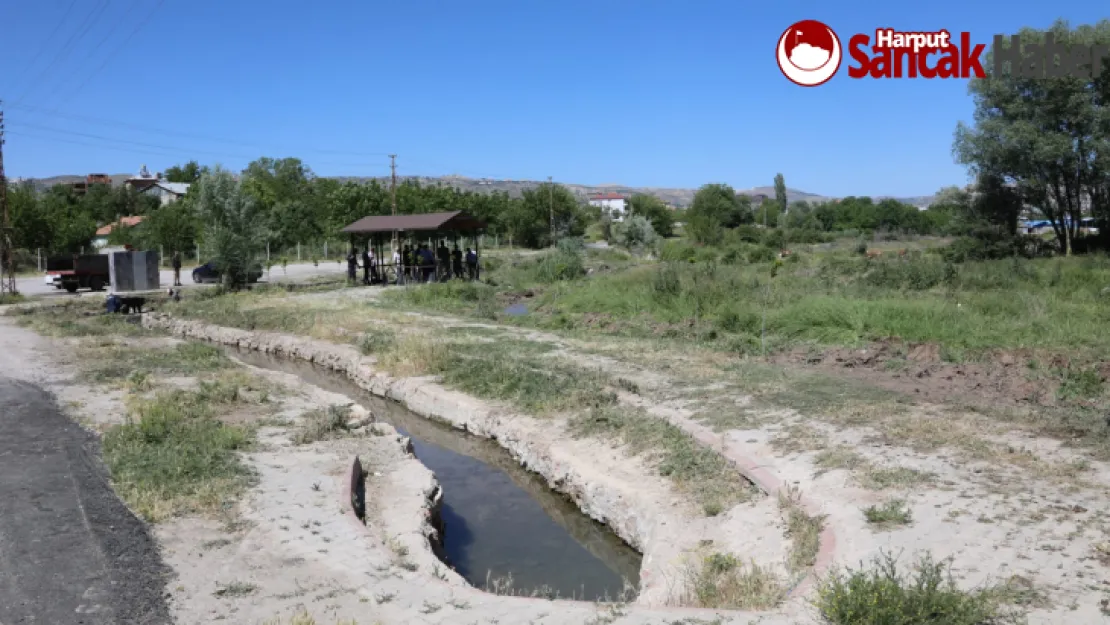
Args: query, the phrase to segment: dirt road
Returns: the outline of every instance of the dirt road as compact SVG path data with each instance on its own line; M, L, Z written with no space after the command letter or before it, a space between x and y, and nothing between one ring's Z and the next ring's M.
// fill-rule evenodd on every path
M13 625L25 623L78 624L157 624L170 622L163 596L168 571L162 564L156 546L141 522L121 503L111 488L100 460L98 439L65 416L50 393L39 383L9 376L34 376L19 354L27 349L24 332L0 324L0 566L0 624Z

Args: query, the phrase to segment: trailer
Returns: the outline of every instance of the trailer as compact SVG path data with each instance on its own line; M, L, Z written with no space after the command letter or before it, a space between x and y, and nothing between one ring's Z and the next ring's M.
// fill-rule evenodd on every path
M101 254L49 257L47 261L47 275L54 277L53 282L57 288L63 288L72 294L81 288L87 288L93 291L100 291L111 284L110 277L109 256Z

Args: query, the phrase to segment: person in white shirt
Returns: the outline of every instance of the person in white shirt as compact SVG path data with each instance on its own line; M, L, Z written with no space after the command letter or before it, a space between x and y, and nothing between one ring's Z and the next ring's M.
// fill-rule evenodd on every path
M400 250L394 247L393 254L393 265L397 278L397 284L401 284L403 281L403 271Z

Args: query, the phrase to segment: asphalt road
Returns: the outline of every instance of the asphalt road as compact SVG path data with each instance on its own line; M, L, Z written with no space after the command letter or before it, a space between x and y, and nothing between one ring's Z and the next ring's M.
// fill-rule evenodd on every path
M32 383L0 377L0 621L3 625L32 624L66 625L153 624L171 623L164 597L169 570L162 564L156 545L144 525L118 499L108 483L100 458L98 439L65 417L50 394Z
M264 275L263 280L269 280L275 282L296 281L318 276L334 274L338 277L344 277L346 270L346 265L332 262L321 262L319 266L315 266L311 263L290 264L283 270L279 265L272 268L269 278ZM65 290L44 284L44 274L29 277L17 278L17 289L25 296L75 297L75 294L69 294ZM173 270L161 270L160 275L161 288L169 288L173 283ZM183 287L190 288L197 286L193 282L191 276L192 267L182 268L182 279ZM87 294L91 292L87 289L81 289L77 294Z

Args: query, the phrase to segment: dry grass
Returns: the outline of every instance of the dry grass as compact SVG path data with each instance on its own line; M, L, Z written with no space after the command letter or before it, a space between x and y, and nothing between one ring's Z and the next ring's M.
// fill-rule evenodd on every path
M298 445L311 443L332 438L347 431L347 424L350 414L349 408L345 406L333 405L308 412L302 415L302 423L293 436L293 442Z
M324 622L319 622L306 610L302 608L291 616L288 620L280 618L265 621L262 625L324 625ZM358 625L357 621L353 620L336 620L334 625Z
M782 579L771 570L759 567L754 562L746 565L734 556L725 554L715 553L703 557L698 562L689 564L685 572L685 595L682 604L693 607L747 610L767 610L778 606L787 595Z
M823 528L825 516L809 516L800 505L801 493L795 488L790 488L784 492L780 492L778 503L787 520L787 536L793 541L788 559L788 566L791 572L795 574L803 573L813 566L820 548L820 535Z

